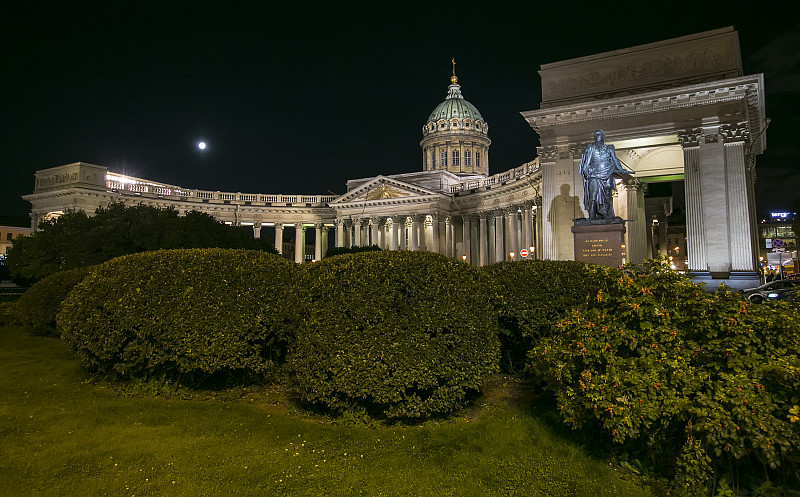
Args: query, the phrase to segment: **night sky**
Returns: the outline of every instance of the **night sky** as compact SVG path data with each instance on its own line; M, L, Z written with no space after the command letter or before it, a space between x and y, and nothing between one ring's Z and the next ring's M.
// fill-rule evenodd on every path
M446 97L453 57L464 97L477 107L489 125L491 173L498 173L534 159L539 140L519 112L539 108L540 90L539 65L730 26L739 32L745 74L765 73L767 116L773 120L767 132L767 152L757 159L757 201L760 212L789 209L800 192L797 145L800 134L800 24L790 12L752 2L689 5L684 2L640 2L645 8L623 8L621 2L583 4L564 2L431 2L185 2L112 2L88 6L25 3L0 12L1 61L0 98L0 215L26 215L30 206L19 196L32 191L35 170L81 161L102 165L114 171L190 188L252 193L313 194L344 193L347 179L422 170L420 131L432 109ZM196 145L201 140L209 145L202 153Z

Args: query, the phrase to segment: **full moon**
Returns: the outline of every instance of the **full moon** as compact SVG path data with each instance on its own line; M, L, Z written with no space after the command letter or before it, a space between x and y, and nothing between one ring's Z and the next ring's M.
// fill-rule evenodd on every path
M200 142L198 143L198 147L200 150L204 150L206 147L206 143L204 142Z

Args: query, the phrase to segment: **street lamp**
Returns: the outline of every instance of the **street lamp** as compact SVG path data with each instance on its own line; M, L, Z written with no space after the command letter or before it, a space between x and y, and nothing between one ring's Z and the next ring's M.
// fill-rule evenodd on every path
M465 262L466 262L467 256L465 253L463 256L462 254L462 261Z
M511 251L509 254L512 261L514 260L515 252Z

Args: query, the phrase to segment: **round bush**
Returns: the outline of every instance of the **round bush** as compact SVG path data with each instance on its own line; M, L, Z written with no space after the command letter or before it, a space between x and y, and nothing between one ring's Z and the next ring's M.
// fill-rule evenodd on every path
M57 322L63 338L90 370L127 377L165 376L190 385L197 385L211 376L220 379L238 378L264 374L285 357L286 342L293 327L292 318L296 305L292 286L297 272L295 264L277 256L261 252L224 249L187 249L139 253L117 258L96 267L84 281L75 287L63 304Z
M33 333L39 335L57 335L56 322L56 317L62 303L74 286L84 279L90 272L93 267L87 266L55 273L41 280L30 287L19 299L16 303L16 311L19 322Z
M617 270L575 261L532 260L521 262L503 262L483 268L496 282L504 299L499 318L502 353L501 365L507 372L524 372L527 353L538 340L556 332L556 323L581 305L585 304L590 296L595 297L597 290L613 275L620 275Z
M490 278L471 266L434 253L384 251L341 255L306 267L308 281L303 320L296 339L290 346L287 362L293 385L302 400L340 412L348 411L392 418L417 418L451 412L464 402L469 392L478 390L487 376L497 370L499 348L496 304L498 299Z

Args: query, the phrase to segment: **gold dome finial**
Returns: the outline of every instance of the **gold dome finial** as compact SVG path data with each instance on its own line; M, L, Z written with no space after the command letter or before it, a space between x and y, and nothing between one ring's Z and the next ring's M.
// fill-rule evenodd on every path
M457 84L458 80L457 76L455 74L455 66L456 64L454 58L452 59L453 73L451 79L450 77L451 84Z

